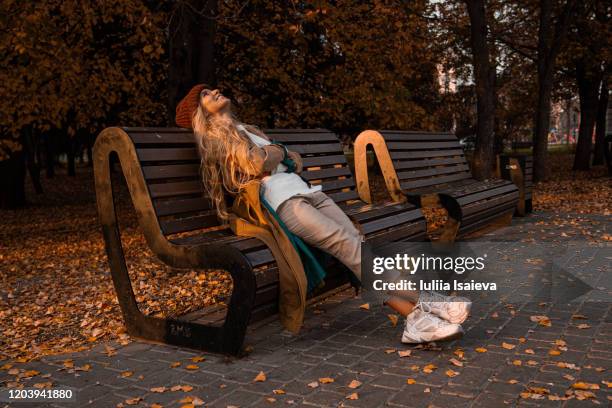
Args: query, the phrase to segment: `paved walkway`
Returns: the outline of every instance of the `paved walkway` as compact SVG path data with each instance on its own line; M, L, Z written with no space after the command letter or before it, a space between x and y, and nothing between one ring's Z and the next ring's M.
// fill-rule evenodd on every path
M474 407L539 406L564 407L601 405L610 406L612 395L606 381L612 381L612 313L610 300L610 249L594 249L568 260L567 267L596 290L569 303L515 302L481 302L475 304L472 315L464 325L467 333L461 340L429 347L406 347L401 344L402 320L395 327L387 316L388 310L378 307L362 310L363 300L345 291L308 310L305 327L298 337L284 332L276 319L250 332L246 342L253 350L247 357L236 359L168 346L134 342L124 347L113 344L99 346L87 352L49 357L0 371L0 391L19 376L25 386L49 382L55 387L71 387L76 393L76 402L45 404L13 403L17 407L36 406L154 406L175 407L197 405L202 401L210 407L280 406L285 405L368 407L386 406L409 407ZM579 240L590 249L583 237L610 235L610 222L603 217L565 216L558 218L541 214L515 220L512 227L484 237L480 240L508 240L570 242ZM576 382L596 384L599 389L577 392L581 398L563 399ZM509 278L518 288L531 277L515 267ZM533 321L533 316L546 316L551 323ZM265 373L265 381L254 381L260 372ZM515 265L522 260L510 259ZM410 356L399 356L407 350Z

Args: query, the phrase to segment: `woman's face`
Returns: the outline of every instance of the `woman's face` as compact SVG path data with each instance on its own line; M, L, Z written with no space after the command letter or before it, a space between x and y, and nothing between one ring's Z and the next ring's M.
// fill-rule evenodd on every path
M231 103L229 99L222 95L218 89L211 90L207 89L203 89L201 93L201 101L202 105L209 113L214 114L223 113L229 111Z

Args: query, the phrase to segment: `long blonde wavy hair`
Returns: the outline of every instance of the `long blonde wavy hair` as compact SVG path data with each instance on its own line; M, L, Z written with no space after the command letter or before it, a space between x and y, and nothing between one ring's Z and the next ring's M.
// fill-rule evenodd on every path
M218 115L211 114L199 103L192 122L194 132L201 156L201 172L205 189L216 209L218 217L225 222L228 218L228 211L224 196L224 189L231 194L238 194L242 189L255 180L254 174L255 170L253 165L249 159L250 141L240 133L237 126L241 124L256 134L263 135L261 131L255 127L242 124L231 114L227 117L223 118Z

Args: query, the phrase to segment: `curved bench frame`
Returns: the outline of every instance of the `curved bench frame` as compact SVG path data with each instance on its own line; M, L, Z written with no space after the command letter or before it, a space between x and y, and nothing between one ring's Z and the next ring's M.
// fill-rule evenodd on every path
M394 201L404 201L409 194L405 194L402 189L388 149L384 138L380 132L372 130L367 130L360 133L354 143L356 183L361 198L368 203L372 202L367 168L366 151L369 144L373 147L375 155L383 174L388 191ZM462 213L461 207L452 196L442 193L419 195L418 206L425 207L440 204L448 211L448 217L439 239L441 243L453 242L458 234L461 225ZM511 159L509 169L512 182L519 187L519 202L517 210L519 214L525 214L525 192L523 186L523 174L518 160ZM509 213L488 224L494 227L500 225L509 225L513 213ZM499 170L499 157L498 162L498 172Z
M139 162L134 145L125 131L120 128L106 128L98 137L93 150L94 174L99 218L101 223L113 281L128 333L132 336L146 340L232 354L240 352L255 299L256 281L249 261L239 250L228 245L208 244L190 246L172 244L162 233ZM192 268L222 269L229 272L233 280L233 288L225 321L222 326L209 326L170 318L166 319L144 315L138 307L125 260L115 208L110 171L110 156L113 152L118 155L122 169L140 225L148 245L157 257L169 266L177 268Z

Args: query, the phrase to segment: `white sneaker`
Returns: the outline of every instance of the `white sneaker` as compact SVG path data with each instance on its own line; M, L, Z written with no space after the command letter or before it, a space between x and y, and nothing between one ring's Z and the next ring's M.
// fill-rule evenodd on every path
M417 306L426 312L432 313L450 323L461 324L467 319L471 308L472 302L468 299L464 297L452 296L446 296L436 292L424 291L420 293Z
M430 313L425 312L419 308L415 308L413 312L409 314L406 318L405 328L402 337L402 343L414 344L415 343L422 343L455 339L463 336L463 328L458 324L449 323Z

